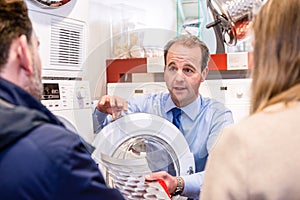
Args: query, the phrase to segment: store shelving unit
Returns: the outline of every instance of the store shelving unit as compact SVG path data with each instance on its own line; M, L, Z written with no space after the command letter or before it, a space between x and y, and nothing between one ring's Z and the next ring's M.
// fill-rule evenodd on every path
M200 25L203 20L203 16L201 16L201 7L200 0L177 0L176 7L177 5L177 33L180 34L184 33L185 31L197 36L200 37Z

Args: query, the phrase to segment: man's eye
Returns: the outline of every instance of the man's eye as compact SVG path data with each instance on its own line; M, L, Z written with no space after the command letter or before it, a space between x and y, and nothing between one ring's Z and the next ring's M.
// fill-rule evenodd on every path
M173 66L170 66L168 67L169 71L175 71L177 69Z
M187 73L193 73L194 71L193 70L189 68L184 68L186 69L182 69Z

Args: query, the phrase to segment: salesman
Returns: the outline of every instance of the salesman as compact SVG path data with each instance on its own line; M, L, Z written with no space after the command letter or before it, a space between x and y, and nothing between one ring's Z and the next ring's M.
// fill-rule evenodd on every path
M111 96L105 95L99 101L94 112L94 116L99 124L98 130L100 130L112 120L119 117L124 109L129 113L144 112L159 115L174 123L183 134L194 156L196 169L196 173L192 175L176 177L169 174L163 171L150 174L146 176L146 180L155 180L159 178L164 179L168 187L169 192L174 195L180 195L196 199L199 197L200 189L203 180L205 164L210 151L221 130L226 126L233 123L233 119L231 111L218 102L209 98L205 98L199 94L200 85L205 79L208 73L208 61L210 57L209 51L206 45L195 36L185 35L175 38L167 43L164 50L165 65L164 70L164 77L168 90L166 93L160 93L134 96L126 101L116 96Z

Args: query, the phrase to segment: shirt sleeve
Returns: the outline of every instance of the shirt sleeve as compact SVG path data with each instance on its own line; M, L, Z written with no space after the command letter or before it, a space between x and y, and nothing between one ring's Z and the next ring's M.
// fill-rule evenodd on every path
M195 200L198 199L200 192L200 188L202 185L202 184L204 177L204 171L190 175L182 176L185 186L184 184L184 189L182 193L182 196L184 196L195 199Z
M207 143L207 150L209 154L215 144L216 141L219 135L223 128L234 123L232 113L229 109L225 108L222 104L223 109L217 109L213 115L212 120L210 131L210 132Z
M131 113L140 112L147 112L146 108L150 106L147 106L149 102L145 100L150 97L143 95L136 95L134 96L133 96L127 100L128 108L127 114ZM98 110L97 111L96 107L93 113L93 123L94 133L99 133L102 129L104 127L113 120L111 115L109 114L103 113Z
M103 127L109 123L109 121L113 120L109 116L109 115L105 113L103 113L99 111L95 108L94 112L93 113L93 123L94 133L99 133Z

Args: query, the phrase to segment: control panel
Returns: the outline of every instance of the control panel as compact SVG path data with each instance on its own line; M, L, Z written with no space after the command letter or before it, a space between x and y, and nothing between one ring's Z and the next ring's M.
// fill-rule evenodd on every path
M80 109L91 108L91 99L89 87L89 83L87 81L65 80L43 80L43 87L42 102L48 109L52 111L61 110L69 110Z

